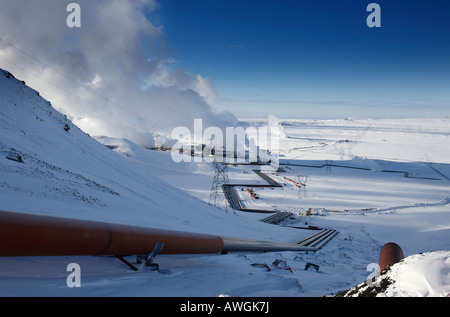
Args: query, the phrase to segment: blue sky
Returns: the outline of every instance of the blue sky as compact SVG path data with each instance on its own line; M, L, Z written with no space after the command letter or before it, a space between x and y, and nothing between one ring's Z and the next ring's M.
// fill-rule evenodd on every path
M169 54L178 62L173 65L186 69L191 73L210 78L220 97L216 107L229 110L241 117L265 117L268 113L284 118L339 118L352 116L377 118L388 117L444 117L450 115L450 1L375 1L381 6L381 28L368 28L366 6L373 1L353 0L328 1L282 0L229 0L225 1L209 0L160 0L160 9L151 13L150 19L163 26Z

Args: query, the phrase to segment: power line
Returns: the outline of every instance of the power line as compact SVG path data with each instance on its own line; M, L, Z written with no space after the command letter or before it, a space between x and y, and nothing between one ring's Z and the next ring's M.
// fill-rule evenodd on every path
M13 48L28 56L34 60L49 68L67 79L73 82L81 87L98 96L117 106L125 110L130 112L129 110L117 104L114 104L110 99L87 87L83 84L74 79L62 72L56 69L50 65L38 59L32 55L8 42L1 38L0 37L0 41L1 41Z
M20 66L15 63L8 60L0 56L0 59L14 66L46 83L51 85L73 96L94 107L96 105L94 105L88 101L81 97L75 94L70 91L55 84L35 74ZM90 114L92 115L89 116L95 117L97 120L102 121L108 124L113 125L119 128L123 128L123 126L121 126L111 122L112 121L107 121L95 115ZM128 122L127 126L133 128L137 128L135 124ZM65 105L68 106L73 109L78 110L73 107L67 104ZM97 109L99 109L106 112L107 111L97 107ZM143 131L145 130L141 129L139 130ZM107 113L110 114L112 113Z
M61 75L79 85L102 97L104 96L102 96L93 91L92 91L84 86L84 85L80 83L63 73L59 71L53 67L46 63L40 60L23 50L8 42L1 38L0 39L0 40L9 46L12 47L17 50L33 59L38 62L42 64L56 72Z
M101 98L105 99L109 103L135 116L140 119L142 119L142 117L128 109L121 106L121 105L117 104L112 101L107 97L102 95L67 75L48 64L35 57L31 54L6 41L2 38L0 38L0 41L13 48L36 61L41 64L47 67L57 73L81 87L94 94ZM43 81L76 97L92 105L92 104L88 102L84 99L65 89L44 79L37 75L30 72L24 68L10 61L0 57L0 58L9 63L38 78ZM136 128L135 124L129 123L131 127ZM94 116L99 120L106 122L106 121Z
M215 156L213 161L215 170L215 174L213 179L213 183L211 189L209 201L209 204L219 207L221 204L225 203L225 210L228 211L228 203L223 190L223 185L229 184L228 171L228 164L221 164L217 161Z

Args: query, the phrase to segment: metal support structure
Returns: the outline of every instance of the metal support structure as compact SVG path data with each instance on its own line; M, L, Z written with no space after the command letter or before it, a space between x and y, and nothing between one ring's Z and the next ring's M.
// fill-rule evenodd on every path
M302 175L298 175L298 189L299 187L298 193L298 197L301 198L306 198L306 183L308 179L308 177L307 175L303 176Z
M228 166L225 162L224 164L218 163L215 158L213 163L215 170L215 174L213 179L213 183L211 189L209 201L209 204L219 207L223 204L225 204L225 209L228 210L228 202L223 191L223 185L229 184L228 173Z
M162 243L158 242L157 244L156 242L155 248L149 254L145 255L138 255L137 258L137 263L140 264L144 262L145 260L145 266L153 268L150 270L159 270L159 265L153 262L154 258L159 254L162 249L164 245L164 243Z
M115 257L122 261L124 263L132 269L132 270L136 271L140 270L139 269L125 259L124 260L123 256L116 255Z

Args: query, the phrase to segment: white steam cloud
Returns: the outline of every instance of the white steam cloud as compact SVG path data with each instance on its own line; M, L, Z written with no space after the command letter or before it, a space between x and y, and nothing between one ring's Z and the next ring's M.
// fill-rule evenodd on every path
M158 9L159 5L155 0L76 0L81 8L81 28L69 28L66 24L66 7L72 1L52 0L0 0L0 67L10 71L36 89L59 110L69 116L80 128L91 134L126 138L145 146L154 146L154 133L169 136L172 129L178 126L193 127L195 118L201 118L205 126L234 126L238 119L229 112L215 112L213 106L218 97L210 80L199 75L192 75L182 68L177 68L165 44L163 28L151 22L146 14Z

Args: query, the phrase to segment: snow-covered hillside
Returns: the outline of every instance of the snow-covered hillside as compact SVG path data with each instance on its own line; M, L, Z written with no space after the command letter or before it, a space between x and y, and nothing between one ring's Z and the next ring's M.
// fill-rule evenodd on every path
M365 282L344 292L339 293L338 296L347 297L355 297L364 296L369 297L373 296L392 297L438 297L449 296L448 286L450 285L450 251L434 251L412 255L391 266L376 276L372 277Z
M323 296L337 293L365 281L370 273L369 264L377 263L381 245L393 240L402 247L406 256L429 251L450 249L450 156L447 146L450 134L449 120L436 120L431 123L418 121L397 122L364 120L316 121L284 121L284 135L281 141L281 166L285 171L282 176L271 175L281 183L284 177L298 180L299 175L307 175L307 191L299 193L298 188L287 185L277 189L264 188L259 191L261 199L253 202L243 191L239 194L243 203L254 204L263 209L292 211L294 215L281 226L258 221L268 215L220 209L208 204L214 170L211 163L174 163L170 153L147 150L127 140L87 135L56 110L34 90L28 87L6 71L0 70L0 210L7 210L169 229L282 242L293 242L311 234L311 230L295 229L287 226L304 227L308 225L339 230L339 234L316 253L295 252L237 253L210 255L160 255L156 258L162 272L133 271L113 257L50 257L0 258L0 296L215 296L222 294L233 296ZM411 292L398 290L411 285L401 282L391 296L416 295L445 296L450 291L448 253L445 258L431 256L430 261L440 263L432 278L442 279L435 290ZM251 171L252 166L235 166L229 168L230 183L249 184L265 184L263 180ZM68 264L74 262L82 266L81 288L69 288L66 283ZM285 261L290 271L276 266L277 260ZM308 262L319 266L319 270L305 269ZM424 274L423 266L415 266L415 275ZM397 145L404 140L418 143ZM311 207L313 215L304 214ZM406 260L402 268L408 270Z
M161 180L161 171L173 173L185 173L194 168L186 164L182 166L171 161L169 153L161 153L141 148L125 140L118 140L130 145L125 156L111 150L80 130L55 109L36 92L15 79L12 75L2 71L0 78L0 93L2 97L0 111L0 138L1 208L5 210L19 211L78 218L199 232L220 233L230 235L244 232L249 237L261 236L261 227L249 225L243 218L236 221L235 215L225 213L178 189ZM145 159L146 166L140 165L129 157L132 153ZM6 158L10 156L20 156L24 162L20 163ZM220 224L232 222L229 227Z

